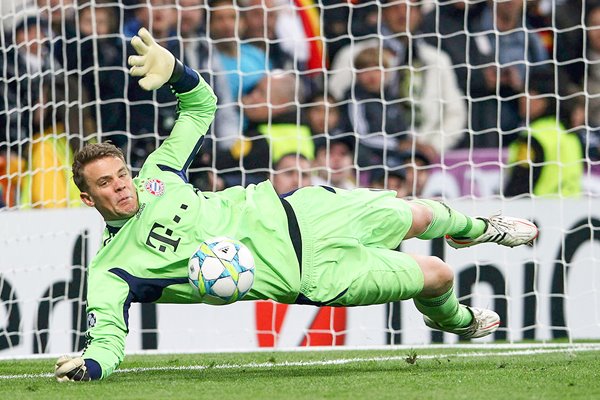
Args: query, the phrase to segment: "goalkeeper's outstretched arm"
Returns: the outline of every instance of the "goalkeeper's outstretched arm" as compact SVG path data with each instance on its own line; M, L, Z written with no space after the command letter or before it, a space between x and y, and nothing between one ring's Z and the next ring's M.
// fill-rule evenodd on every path
M214 118L217 106L217 99L212 89L200 76L197 72L184 65L168 51L157 44L147 30L142 28L136 37L132 38L132 45L139 55L129 57L128 61L131 66L130 75L135 76L142 76L139 82L140 86L146 90L155 90L167 82L178 98L178 117L171 134L160 147L148 157L140 174L141 177L146 173L152 174L150 170L157 167L163 170L170 170L184 177L189 166L199 150L202 140Z
M132 45L138 54L129 58L130 72L132 76L141 77L139 84L145 90L155 90L168 83L179 98L179 115L171 136L148 159L139 175L144 173L145 168L167 167L175 172L187 170L189 159L194 156L204 135L213 119L216 108L216 98L208 84L201 78L199 74L183 64L168 51L157 44L146 29L142 28L132 40ZM113 372L123 358L127 321L123 321L122 300L119 296L107 297L108 288L93 284L92 280L95 275L90 272L88 286L88 310L98 315L102 314L104 323L89 328L88 335L89 341L86 349L81 357L61 356L55 364L55 376L58 381L86 381L105 378ZM107 267L92 262L89 269ZM124 284L125 293L128 289L126 282L118 282Z

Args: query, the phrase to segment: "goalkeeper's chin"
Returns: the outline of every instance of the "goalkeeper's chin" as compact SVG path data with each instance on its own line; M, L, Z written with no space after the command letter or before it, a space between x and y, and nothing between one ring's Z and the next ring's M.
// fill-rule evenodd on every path
M140 207L135 197L129 197L125 199L124 199L119 202L119 208L121 208L122 212L128 216L129 217L133 217L138 211Z
M137 199L133 195L125 198L118 201L117 206L117 212L124 218L128 218L133 216L138 212L139 207Z

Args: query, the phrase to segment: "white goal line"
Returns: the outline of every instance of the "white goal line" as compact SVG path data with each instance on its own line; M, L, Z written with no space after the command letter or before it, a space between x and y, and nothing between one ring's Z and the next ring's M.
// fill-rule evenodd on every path
M139 373L155 371L189 371L215 369L255 369L296 367L341 365L357 363L403 361L407 358L407 354L400 356L374 357L359 357L328 360L271 362L238 364L199 365L177 366L153 367L127 368L115 370L114 373ZM600 351L600 344L596 343L594 344L574 344L567 346L562 346L555 348L533 348L520 350L502 351L498 352L493 351L439 354L429 355L417 355L417 360L421 359L458 358L473 358L493 356L525 356L541 354L558 353L568 353L592 351ZM54 376L52 373L42 373L38 374L28 374L0 375L0 380L44 378L50 378Z

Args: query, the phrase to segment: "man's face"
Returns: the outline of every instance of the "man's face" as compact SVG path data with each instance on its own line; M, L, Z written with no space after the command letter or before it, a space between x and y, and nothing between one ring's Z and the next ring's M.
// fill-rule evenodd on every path
M277 11L273 0L251 0L248 4L248 9L243 13L246 29L245 33L248 38L262 38L275 39L275 29L277 21Z
M414 163L416 166L407 166L406 171L405 186L408 195L417 196L421 196L421 195L429 177L430 171L426 166L421 160L415 160Z
M524 0L496 0L495 4L491 5L493 9L495 7L496 18L500 19L505 20L513 19L518 16L523 12Z
M252 91L242 98L242 104L244 107L244 115L250 120L256 122L265 122L271 119L289 111L289 104L294 101L295 84L295 80L289 76L267 76L262 78L252 90Z
M339 108L331 106L324 97L318 97L313 101L318 104L311 107L308 111L308 120L312 130L313 130L314 134L319 134L327 132L332 132L339 122Z
M25 50L28 54L39 55L42 51L42 44L47 41L47 36L43 29L38 30L38 28L34 25L29 25L23 29L16 32L16 41L19 48Z
M385 76L384 72L380 69L374 69L374 67L370 67L369 69L361 71L357 73L357 80L360 85L368 92L374 94L380 94L382 87L384 83Z
M226 2L218 3L215 8L210 11L209 29L210 37L215 40L231 39L235 39L236 25L238 24L237 13L234 7Z
M548 102L548 98L540 95L541 94L530 89L529 91L529 95L524 95L519 98L519 115L524 119L528 119L529 121L533 121L541 116L545 113Z
M299 187L311 185L310 162L302 157L297 157L293 155L289 155L281 159L278 164L272 180L274 188L278 194L284 194L299 188Z
M202 8L203 0L179 0L179 4L181 8L180 13L181 35L187 38L196 36L199 28L204 25L204 9Z
M142 24L142 26L148 27L155 39L163 39L169 36L170 32L175 26L177 19L177 12L175 6L171 0L150 0L149 5L145 0L140 2L141 7L136 9L136 16Z
M595 50L600 52L600 7L595 7L590 13L588 17L588 23L589 29L587 33L589 41L589 46Z
M84 203L89 206L97 209L106 221L123 219L131 217L137 213L139 207L138 202L137 193L133 185L132 178L126 165L121 159L114 157L105 157L91 162L84 167L83 174L88 187L87 191L81 193L81 198Z
M56 25L61 23L65 19L63 15L70 15L73 10L73 0L37 0L37 5L40 10L43 17L49 19L52 25Z
M398 34L403 33L415 32L421 24L421 12L419 4L415 1L409 0L399 0L385 4L382 10L383 19L388 28L394 33Z
M327 147L323 146L317 151L315 159L315 166L321 169L326 169L330 175L331 183L334 185L339 185L344 184L346 180L351 180L354 174L353 165L353 154L346 144L338 142L332 142L329 147L329 153L327 153Z
M111 18L113 17L112 12L108 9L99 7L94 10L95 18L92 14L90 6L80 11L79 20L80 31L85 36L91 36L95 33L99 36L107 35L111 33L112 29L112 23Z
M242 98L242 103L244 107L244 114L250 121L263 122L268 120L270 113L269 104L273 105L273 87L272 89L273 82L269 82L268 77L265 77L252 89L253 90Z

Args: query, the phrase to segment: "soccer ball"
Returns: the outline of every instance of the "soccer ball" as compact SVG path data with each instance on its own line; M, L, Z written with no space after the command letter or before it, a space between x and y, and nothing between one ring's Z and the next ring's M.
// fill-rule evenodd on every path
M224 237L219 237L203 241L190 258L188 265L188 279L193 288L197 290L205 303L220 305L232 303L242 298L253 286L255 266L253 256L247 247L239 241Z

